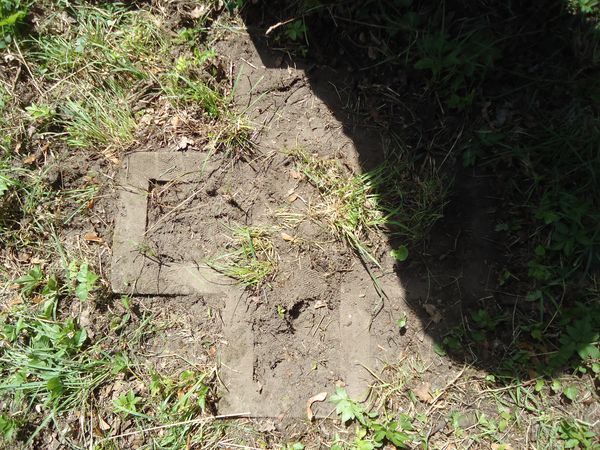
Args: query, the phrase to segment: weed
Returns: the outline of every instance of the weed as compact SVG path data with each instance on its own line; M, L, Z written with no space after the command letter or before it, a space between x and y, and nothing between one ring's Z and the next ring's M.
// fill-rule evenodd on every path
M37 105L34 103L27 107L26 106L26 110L32 120L42 125L42 126L46 125L53 120L57 112L49 105L43 104Z
M596 434L585 426L575 422L565 421L567 420L561 422L559 432L559 436L563 442L564 448L569 449L571 448L594 449L594 441L596 437Z
M24 20L27 15L30 2L28 1L14 0L2 0L0 3L0 50L5 48L12 42L13 36L16 31L18 25Z
M307 40L306 34L307 30L306 26L302 20L295 20L288 25L285 31L286 36L293 41L297 41L301 39Z
M418 436L413 433L414 429L411 417L401 413L395 421L387 418L379 418L376 413L370 413L366 412L363 406L349 397L345 389L338 387L329 400L336 405L336 411L340 416L340 420L345 424L349 422L354 421L359 424L353 444L355 448L372 450L380 447L386 444L392 444L399 448L407 448ZM344 448L342 442L337 442L330 448L340 450Z
M232 241L230 245L233 251L209 261L210 266L249 287L260 287L274 277L276 269L276 258L274 247L265 230L257 227L240 226L232 229Z
M69 277L71 282L75 287L75 295L82 301L88 300L89 295L95 288L96 283L99 278L96 274L91 271L87 262L81 263L79 266L75 260L69 266Z
M24 405L42 407L47 413L46 419L40 423L35 433L30 438L30 442L38 432L49 423L55 421L61 413L73 410L85 410L93 392L108 379L124 368L115 364L112 358L92 347L86 348L87 333L70 319L65 321L47 320L48 314L54 307L44 307L41 315L31 317L24 309L14 312L7 318L1 332L3 341L7 344L0 354L0 369L4 378L0 386L0 394L7 402L9 412L25 419L31 410L23 409Z
M417 59L414 64L415 69L428 70L431 74L431 82L442 86L442 91L449 106L455 108L463 108L469 106L473 103L477 85L481 83L486 73L492 66L494 60L499 56L498 51L491 40L481 33L473 33L457 38L451 38L444 30L432 33L427 33L418 39L416 46Z

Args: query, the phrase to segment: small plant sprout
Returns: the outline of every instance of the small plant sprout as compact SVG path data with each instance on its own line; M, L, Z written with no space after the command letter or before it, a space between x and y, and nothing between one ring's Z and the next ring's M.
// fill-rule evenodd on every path
M398 249L391 250L390 255L396 260L400 262L401 262L405 261L408 257L409 254L408 249L406 246L403 245L397 248Z
M406 313L402 313L401 317L397 319L396 323L400 331L403 332L406 330L407 324L407 317Z
M85 262L80 264L76 261L72 261L69 265L68 271L72 286L74 286L74 291L77 297L82 301L88 300L90 294L96 287L96 283L99 278L89 267L89 263Z
M277 307L277 314L279 317L279 318L283 320L285 317L286 309L280 304L278 304Z

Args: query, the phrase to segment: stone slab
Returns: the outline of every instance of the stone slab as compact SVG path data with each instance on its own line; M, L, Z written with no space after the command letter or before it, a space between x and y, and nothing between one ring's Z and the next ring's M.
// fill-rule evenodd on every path
M255 359L253 325L247 313L248 299L243 289L232 281L209 267L190 262L162 264L145 255L141 250L147 228L148 195L151 182L166 182L174 180L200 183L205 176L215 170L214 164L204 155L196 153L153 153L142 152L129 155L125 160L119 179L119 207L113 236L111 286L114 293L153 295L187 295L218 296L226 300L223 315L223 333L226 343L219 351L220 373L223 389L218 407L221 414L247 413L256 417L305 417L306 399L298 400L297 392L290 396L289 387L283 382L278 389L264 389L255 378L254 369ZM370 282L360 270L350 273L340 290L339 326L334 328L339 335L339 359L336 364L338 373L346 383L349 394L356 399L365 399L371 379L366 368L372 363L369 327L373 305L378 300ZM317 416L328 415L327 411L317 409ZM332 383L329 394L335 389Z

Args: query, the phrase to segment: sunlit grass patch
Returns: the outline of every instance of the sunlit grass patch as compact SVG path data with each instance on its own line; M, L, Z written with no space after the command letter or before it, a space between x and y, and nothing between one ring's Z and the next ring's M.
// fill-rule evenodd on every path
M124 94L118 87L114 86L112 89L100 90L93 90L80 97L68 99L62 107L62 112L60 120L65 129L65 139L68 144L74 147L89 148L96 145L111 146L122 149L132 142L136 122L130 107Z
M410 241L420 240L429 229L442 215L445 193L441 178L433 176L416 184L408 165L398 163L385 163L372 170L356 175L351 174L336 160L322 159L301 150L295 150L291 152L298 161L298 168L320 193L320 201L311 203L308 214L314 219L327 224L335 235L346 242L363 257L374 264L379 265L378 261L373 257L369 249L374 232L383 230L406 238Z
M39 74L48 79L60 80L76 73L83 77L91 78L101 82L103 78L109 77L115 80L125 81L129 78L144 78L148 76L148 71L159 64L166 38L166 33L161 27L157 19L147 13L126 10L122 5L114 5L103 8L87 6L79 6L74 9L77 19L75 24L63 24L64 31L43 33L33 43L32 55L37 63ZM42 30L49 29L57 22L65 21L61 17L53 16L39 26Z
M209 263L213 268L249 287L258 287L270 281L276 272L277 264L275 249L266 230L256 227L239 226L231 229L231 242L230 246L231 251L212 259Z

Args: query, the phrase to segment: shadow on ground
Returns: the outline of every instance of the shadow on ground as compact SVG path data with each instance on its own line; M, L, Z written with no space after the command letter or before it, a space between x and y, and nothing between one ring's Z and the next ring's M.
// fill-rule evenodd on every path
M562 2L508 2L503 4L480 2L419 2L370 0L363 2L248 2L243 11L244 20L266 68L303 68L315 93L326 103L357 147L363 171L381 164L409 163L408 181L423 190L431 180L442 179L447 191L442 218L420 239L410 240L406 233L388 234L392 247L409 244L410 258L396 265L397 274L407 292L407 301L439 346L435 351L509 377L557 370L579 364L597 338L598 310L593 274L597 271L600 230L597 222L599 150L599 38L590 15L573 13ZM428 214L418 205L408 212ZM379 193L385 200L389 193L384 189Z

